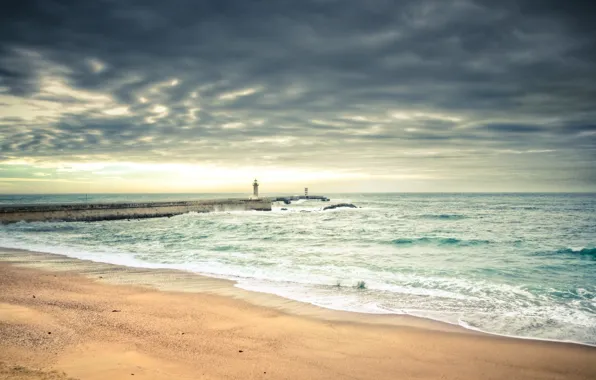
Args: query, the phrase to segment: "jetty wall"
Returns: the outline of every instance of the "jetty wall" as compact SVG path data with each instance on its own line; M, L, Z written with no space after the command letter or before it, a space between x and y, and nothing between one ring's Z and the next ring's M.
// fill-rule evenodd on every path
M264 198L262 199L224 199L189 201L163 202L114 203L74 204L15 205L0 206L0 223L10 223L22 221L51 221L55 220L70 221L92 221L168 217L191 212L238 211L248 211L252 210L263 211L271 211L271 199Z

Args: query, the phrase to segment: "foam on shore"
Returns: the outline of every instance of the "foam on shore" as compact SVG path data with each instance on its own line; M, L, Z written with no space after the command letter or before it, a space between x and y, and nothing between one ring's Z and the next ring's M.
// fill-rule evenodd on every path
M60 254L55 254L0 247L0 262L5 262L25 267L60 272L79 274L94 279L101 277L102 281L114 284L144 286L166 291L195 292L205 292L245 300L253 304L297 315L330 321L339 321L413 327L439 331L455 332L469 334L477 334L482 333L440 321L402 314L390 313L371 313L355 312L321 307L314 304L295 301L276 294L262 292L258 290L235 286L237 282L222 278L209 277L192 272L175 269L140 267L112 264L75 258Z

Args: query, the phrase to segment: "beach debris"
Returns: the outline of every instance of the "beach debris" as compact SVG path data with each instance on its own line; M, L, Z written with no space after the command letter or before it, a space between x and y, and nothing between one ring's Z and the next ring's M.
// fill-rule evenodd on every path
M101 276L99 276L99 279L103 279L103 277Z
M36 298L36 296L34 295L32 295L32 298Z
M239 353L243 353L243 350L239 350Z
M113 312L121 312L121 310L115 309L113 310L111 311Z
M365 281L358 281L355 287L357 289L362 290L366 289L366 285Z
M336 204L324 207L323 210L327 210L339 208L358 208L358 207L352 204L346 203L338 203L340 204Z
M51 335L51 332L48 332L48 335Z

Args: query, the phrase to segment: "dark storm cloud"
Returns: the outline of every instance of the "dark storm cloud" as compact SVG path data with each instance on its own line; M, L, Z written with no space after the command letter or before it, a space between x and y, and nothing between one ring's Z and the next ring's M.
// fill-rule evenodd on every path
M174 160L231 162L270 155L285 163L298 156L307 164L332 153L330 165L358 162L367 165L357 155L372 151L370 162L396 165L402 162L382 153L386 150L460 150L473 145L477 151L463 156L446 152L444 156L473 159L481 151L577 149L572 158L593 157L586 149L596 146L593 122L596 115L596 53L595 6L589 1L519 0L354 1L324 0L296 1L185 0L171 1L133 0L112 1L25 0L9 2L0 16L0 96L53 103L58 109L35 102L30 107L47 107L33 119L1 118L2 157L69 158L98 156L118 160ZM47 78L58 78L74 92L47 90ZM105 95L108 100L98 100L86 94ZM305 149L314 159L308 162Z
M547 128L535 125L525 125L516 123L514 124L489 124L481 126L480 127L489 131L499 133L538 133L547 130Z

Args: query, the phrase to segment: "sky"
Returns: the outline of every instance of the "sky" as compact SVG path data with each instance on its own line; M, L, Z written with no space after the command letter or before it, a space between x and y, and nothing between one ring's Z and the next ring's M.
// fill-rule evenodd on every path
M291 0L86 0L17 0L4 2L0 18L0 193L186 192L250 192L253 178L259 178L262 192L297 192L307 185L311 193L342 192L501 192L596 191L596 5L593 1L527 0Z

